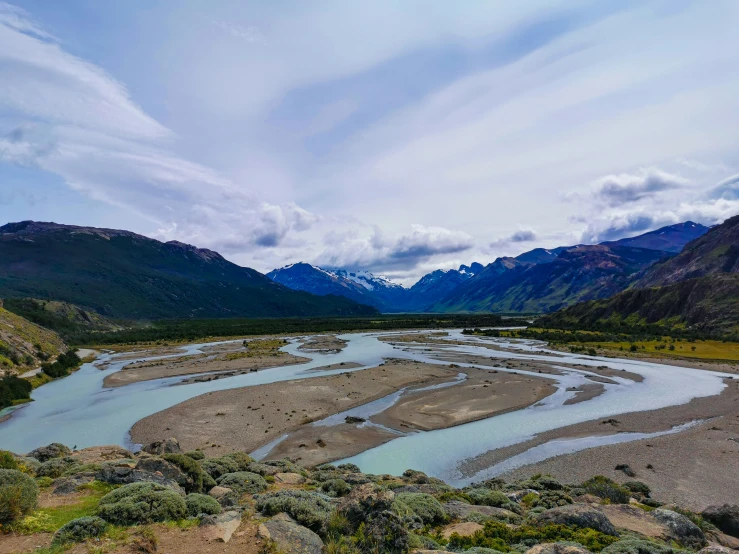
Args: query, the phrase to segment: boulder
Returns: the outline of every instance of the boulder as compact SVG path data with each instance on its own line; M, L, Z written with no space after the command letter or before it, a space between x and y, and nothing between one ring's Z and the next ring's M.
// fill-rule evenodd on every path
M53 484L54 486L53 495L68 495L77 492L79 486L90 483L95 480L95 476L92 472L88 474L81 474L68 477L63 477L55 480Z
M159 473L153 473L141 470L134 467L127 463L122 464L108 463L102 466L95 476L97 480L112 484L126 484L138 482L154 482L174 489L184 495L184 492L176 481L166 477Z
M673 538L684 545L696 549L706 546L707 542L702 530L687 517L674 511L659 508L651 512L651 515L658 521L664 524L668 527Z
M85 448L72 453L71 457L75 458L80 464L87 464L100 463L125 459L131 459L134 455L126 449L116 445L105 445Z
M590 554L590 551L581 546L570 543L545 543L536 545L528 550L527 550L525 554Z
M222 507L226 508L238 506L239 494L230 488L221 486L214 486L207 494L217 500Z
M208 515L203 517L201 521L200 526L204 528L204 536L206 540L217 541L227 543L233 534L241 524L241 514L237 511L229 511L216 515Z
M710 506L704 510L702 514L703 518L710 522L723 532L734 537L739 537L739 505L733 505L725 504L721 506Z
M520 516L511 511L496 507L469 504L459 501L450 501L442 505L444 510L450 517L462 519L473 513L478 513L483 515L492 517L497 519L510 520L520 519Z
M478 523L470 522L463 522L447 525L442 531L442 535L445 539L449 539L455 533L463 537L472 535L478 531L482 530L484 527Z
M288 554L321 554L324 546L320 537L315 533L309 529L298 524L286 514L280 513L259 526L258 531L258 535L265 540L273 541L279 551Z
M697 554L736 554L736 550L733 550L724 546L721 546L716 544L712 544L700 550Z
M297 485L301 484L305 482L305 478L301 475L297 473L276 473L274 476L276 482L284 484L293 485Z
M160 455L168 453L180 453L181 449L179 443L176 438L170 438L162 441L156 441L148 445L144 446L142 450L147 453L155 455Z
M51 459L57 458L69 455L71 451L68 447L60 443L53 443L46 446L40 447L32 451L27 454L28 457L34 458L43 463Z
M671 540L672 536L669 527L655 518L651 513L631 505L621 504L600 505L599 510L604 513L609 520L616 528L640 534L646 537L667 541Z
M155 474L160 474L165 478L174 481L182 487L187 489L193 486L193 479L186 474L177 466L161 458L155 457L146 457L139 460L135 467L135 470Z
M604 513L593 507L588 505L578 504L573 504L554 508L545 511L535 517L535 522L540 525L550 524L548 523L557 524L568 525L581 528L591 528L608 535L618 536L617 531Z

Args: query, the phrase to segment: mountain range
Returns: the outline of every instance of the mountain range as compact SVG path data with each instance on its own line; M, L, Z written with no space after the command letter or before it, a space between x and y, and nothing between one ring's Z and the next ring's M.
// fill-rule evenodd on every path
M734 216L687 244L678 255L651 266L626 290L609 298L580 303L540 319L538 324L549 327L600 329L615 331L627 327L655 325L667 329L692 329L715 335L739 337L739 216Z
M456 270L436 270L424 276L409 289L367 272L353 272L342 269L326 269L303 263L295 264L271 271L267 276L285 286L319 295L338 294L375 307L384 312L550 312L580 301L608 297L626 289L646 268L681 251L686 244L708 232L707 227L689 221L655 230L641 235L594 245L563 246L551 249L538 248L513 257L501 257L486 266L476 263L461 266Z
M375 308L357 303L343 296L330 295L321 297L280 285L253 269L241 267L228 261L216 252L173 241L165 243L127 231L28 221L0 226L0 298L31 298L62 301L89 308L105 316L127 319L217 317L259 317L354 315L368 315L378 313Z

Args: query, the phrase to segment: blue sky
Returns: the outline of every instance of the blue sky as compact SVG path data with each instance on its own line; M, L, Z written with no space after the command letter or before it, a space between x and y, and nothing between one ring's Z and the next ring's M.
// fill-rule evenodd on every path
M739 126L739 3L732 0L589 2L576 0L509 2L307 2L30 0L0 5L0 222L33 219L128 229L163 240L175 239L220 251L233 261L264 271L295 261L373 270L409 284L428 271L543 247L610 239L689 219L711 225L739 212Z

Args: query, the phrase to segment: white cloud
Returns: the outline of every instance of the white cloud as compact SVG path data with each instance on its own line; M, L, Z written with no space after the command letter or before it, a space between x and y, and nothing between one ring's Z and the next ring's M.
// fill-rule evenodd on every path
M594 195L598 200L604 201L608 206L619 206L624 204L633 203L646 198L651 198L663 192L682 188L689 183L686 179L654 168L640 169L636 174L627 174L609 175L596 180Z

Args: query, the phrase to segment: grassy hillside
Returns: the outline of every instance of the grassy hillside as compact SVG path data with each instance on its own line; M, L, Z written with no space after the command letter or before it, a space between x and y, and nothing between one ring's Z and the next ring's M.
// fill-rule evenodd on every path
M226 260L217 253L176 242L164 243L125 231L68 226L51 223L23 222L0 226L0 298L27 297L62 301L90 308L107 317L135 319L214 317L264 317L366 315L377 313L376 309L334 296L320 297L292 290L277 284L255 270L238 266Z
M0 372L7 374L13 374L37 367L44 361L57 356L66 350L66 346L57 333L39 326L5 309L0 306Z

